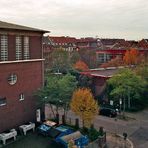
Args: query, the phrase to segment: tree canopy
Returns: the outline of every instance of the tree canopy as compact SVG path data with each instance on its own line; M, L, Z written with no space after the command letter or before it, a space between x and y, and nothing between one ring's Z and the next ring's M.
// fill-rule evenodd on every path
M77 70L81 71L85 71L89 69L86 63L80 60L78 61L74 64L74 68Z
M137 49L132 48L132 49L126 51L125 56L124 54L123 61L126 63L124 64L130 65L134 65L138 63L138 59L139 53Z
M47 103L55 105L58 109L59 106L63 107L64 111L67 108L72 96L73 92L77 87L77 82L75 77L70 74L62 75L56 75L52 74L47 77L47 83L45 87L39 90L38 91L36 94L40 103L43 104Z
M69 69L71 69L71 65L69 61L69 56L68 51L66 51L61 48L57 49L55 49L51 54L51 61L52 63L51 66L52 64L51 68L53 72L68 73Z
M129 108L132 104L132 106L139 105L139 103L143 103L143 101L144 101L142 96L146 88L146 82L139 76L135 74L132 70L128 69L123 69L125 70L122 70L107 81L110 98L111 96L114 100L119 102L119 99L125 99L126 103L128 106Z
M74 91L71 102L70 106L72 111L76 113L79 117L80 116L83 122L83 126L88 127L90 126L93 119L97 114L98 112L98 106L96 101L95 101L90 89L84 88L80 88L82 89L78 89Z
M99 67L103 68L112 67L123 66L124 65L123 61L121 57L118 56L112 59L106 63L104 63Z

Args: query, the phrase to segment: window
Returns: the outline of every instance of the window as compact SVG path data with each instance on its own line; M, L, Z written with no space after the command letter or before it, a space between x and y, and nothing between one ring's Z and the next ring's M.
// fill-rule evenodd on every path
M16 39L16 60L21 60L22 58L22 42L21 38L22 40L21 36L17 36Z
M6 105L6 98L4 97L5 98L1 97L0 98L0 106L2 106Z
M1 61L7 61L8 59L8 39L7 35L1 35Z
M105 59L104 53L99 53L98 56L98 61L102 63L106 60Z
M24 37L24 59L29 59L30 58L29 53L29 37L25 36L27 37Z
M113 58L112 55L113 54L106 54L106 60L109 61Z
M17 78L16 74L10 74L8 78L8 83L11 85L13 85L17 82Z
M24 100L24 94L22 92L19 96L19 100L22 101Z

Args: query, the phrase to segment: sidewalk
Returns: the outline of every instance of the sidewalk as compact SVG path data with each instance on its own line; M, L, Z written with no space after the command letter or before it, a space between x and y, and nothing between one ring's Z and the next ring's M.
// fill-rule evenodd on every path
M124 138L118 135L113 134L109 133L107 133L107 138L106 136L107 140L107 146L106 144L105 148L123 148L124 147L129 148L133 148L133 146L132 142L127 139L128 140L124 140ZM96 142L92 142L94 143L90 143L86 148L99 148L98 143Z

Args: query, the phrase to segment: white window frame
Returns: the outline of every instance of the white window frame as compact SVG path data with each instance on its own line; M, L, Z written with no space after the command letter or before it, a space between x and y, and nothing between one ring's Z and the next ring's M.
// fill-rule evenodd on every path
M12 85L16 84L17 80L17 75L15 74L10 74L8 78L8 82L11 86Z
M8 59L8 36L6 35L1 35L1 61L7 61Z
M21 36L16 36L16 60L22 60L22 40Z
M19 101L23 101L25 98L24 93L21 93L19 96Z
M26 60L30 58L29 44L29 37L28 36L24 36L24 59Z

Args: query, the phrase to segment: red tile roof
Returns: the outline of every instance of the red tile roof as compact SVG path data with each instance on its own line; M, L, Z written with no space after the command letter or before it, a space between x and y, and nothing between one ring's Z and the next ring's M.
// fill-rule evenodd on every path
M78 44L80 42L97 42L97 39L95 38L79 38L81 39L77 39Z
M63 36L59 37L53 36L48 36L49 40L50 38L52 42L57 43L76 43L77 39L73 37L67 37Z

